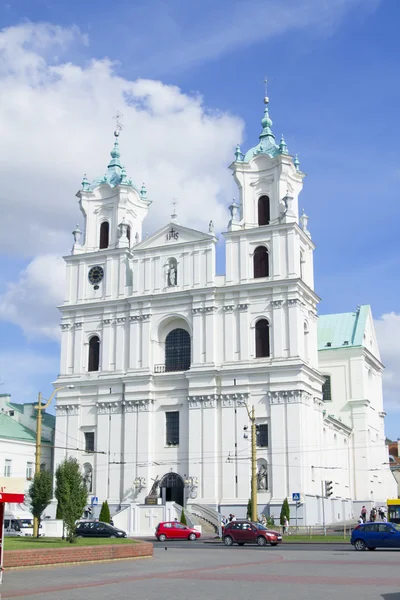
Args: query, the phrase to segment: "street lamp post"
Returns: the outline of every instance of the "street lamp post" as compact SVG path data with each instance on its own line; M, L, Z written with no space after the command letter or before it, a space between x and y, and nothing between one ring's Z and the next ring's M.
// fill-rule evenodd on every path
M66 386L62 386L54 389L50 397L47 401L45 405L42 405L42 395L40 391L38 394L38 405L34 407L37 411L36 436L36 443L35 466L35 476L40 472L41 451L42 419L42 411L46 409L50 404L57 393L61 390L67 388L71 389L74 388L74 385L68 385ZM34 516L33 536L38 537L39 522L38 518Z
M250 410L247 404L245 404L248 415L251 425L251 504L252 508L251 513L251 521L256 522L258 517L257 502L257 465L256 442L257 429L256 426L255 409L254 404ZM247 439L247 435L245 432L245 436ZM247 427L244 428L247 430Z

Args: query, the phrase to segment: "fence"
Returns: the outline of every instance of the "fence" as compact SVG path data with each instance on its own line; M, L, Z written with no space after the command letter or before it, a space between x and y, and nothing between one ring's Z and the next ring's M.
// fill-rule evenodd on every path
M312 526L300 526L290 525L287 534L290 535L309 538L327 536L337 537L338 539L348 539L351 535L352 530L356 527L356 524L342 524L340 525L327 525L324 531L324 527L320 525ZM283 527L279 525L270 528L280 531L283 535Z

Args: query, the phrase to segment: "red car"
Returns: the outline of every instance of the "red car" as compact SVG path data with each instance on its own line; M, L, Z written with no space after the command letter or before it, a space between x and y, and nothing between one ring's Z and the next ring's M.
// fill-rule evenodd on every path
M180 522L175 521L173 522L167 522L159 523L156 529L155 534L158 541L163 542L169 539L186 539L192 541L200 538L201 536L200 532L186 525L181 524Z
M241 546L250 543L255 543L261 546L265 546L268 544L275 546L282 542L282 535L278 532L268 529L261 524L243 520L241 521L237 520L229 523L224 527L223 534L223 541L226 546L231 546L236 543Z

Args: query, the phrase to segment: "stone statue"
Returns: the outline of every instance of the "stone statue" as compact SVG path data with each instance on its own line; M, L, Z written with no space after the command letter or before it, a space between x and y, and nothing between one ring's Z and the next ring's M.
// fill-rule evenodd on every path
M260 491L266 491L268 488L268 474L266 466L262 464L259 468L257 475L257 490Z
M86 465L85 468L84 480L87 488L87 491L90 492L92 491L92 476L93 478L92 468L90 465Z
M174 263L170 263L170 265L168 273L168 285L171 286L175 286L177 281L177 272L176 267Z
M157 478L155 478L151 489L148 495L149 496L158 496L158 489L160 481L158 478L158 476L155 477Z
M213 233L214 231L214 225L212 220L210 220L209 225L209 233Z

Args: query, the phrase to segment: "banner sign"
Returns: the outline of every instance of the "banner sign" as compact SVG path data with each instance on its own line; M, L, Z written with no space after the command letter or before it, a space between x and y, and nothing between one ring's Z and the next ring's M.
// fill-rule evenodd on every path
M4 517L5 505L4 503L0 503L0 584L2 584L3 566L3 549L4 543L3 545L4 537Z
M0 477L0 503L24 503L24 495L25 479L23 478L4 477Z

